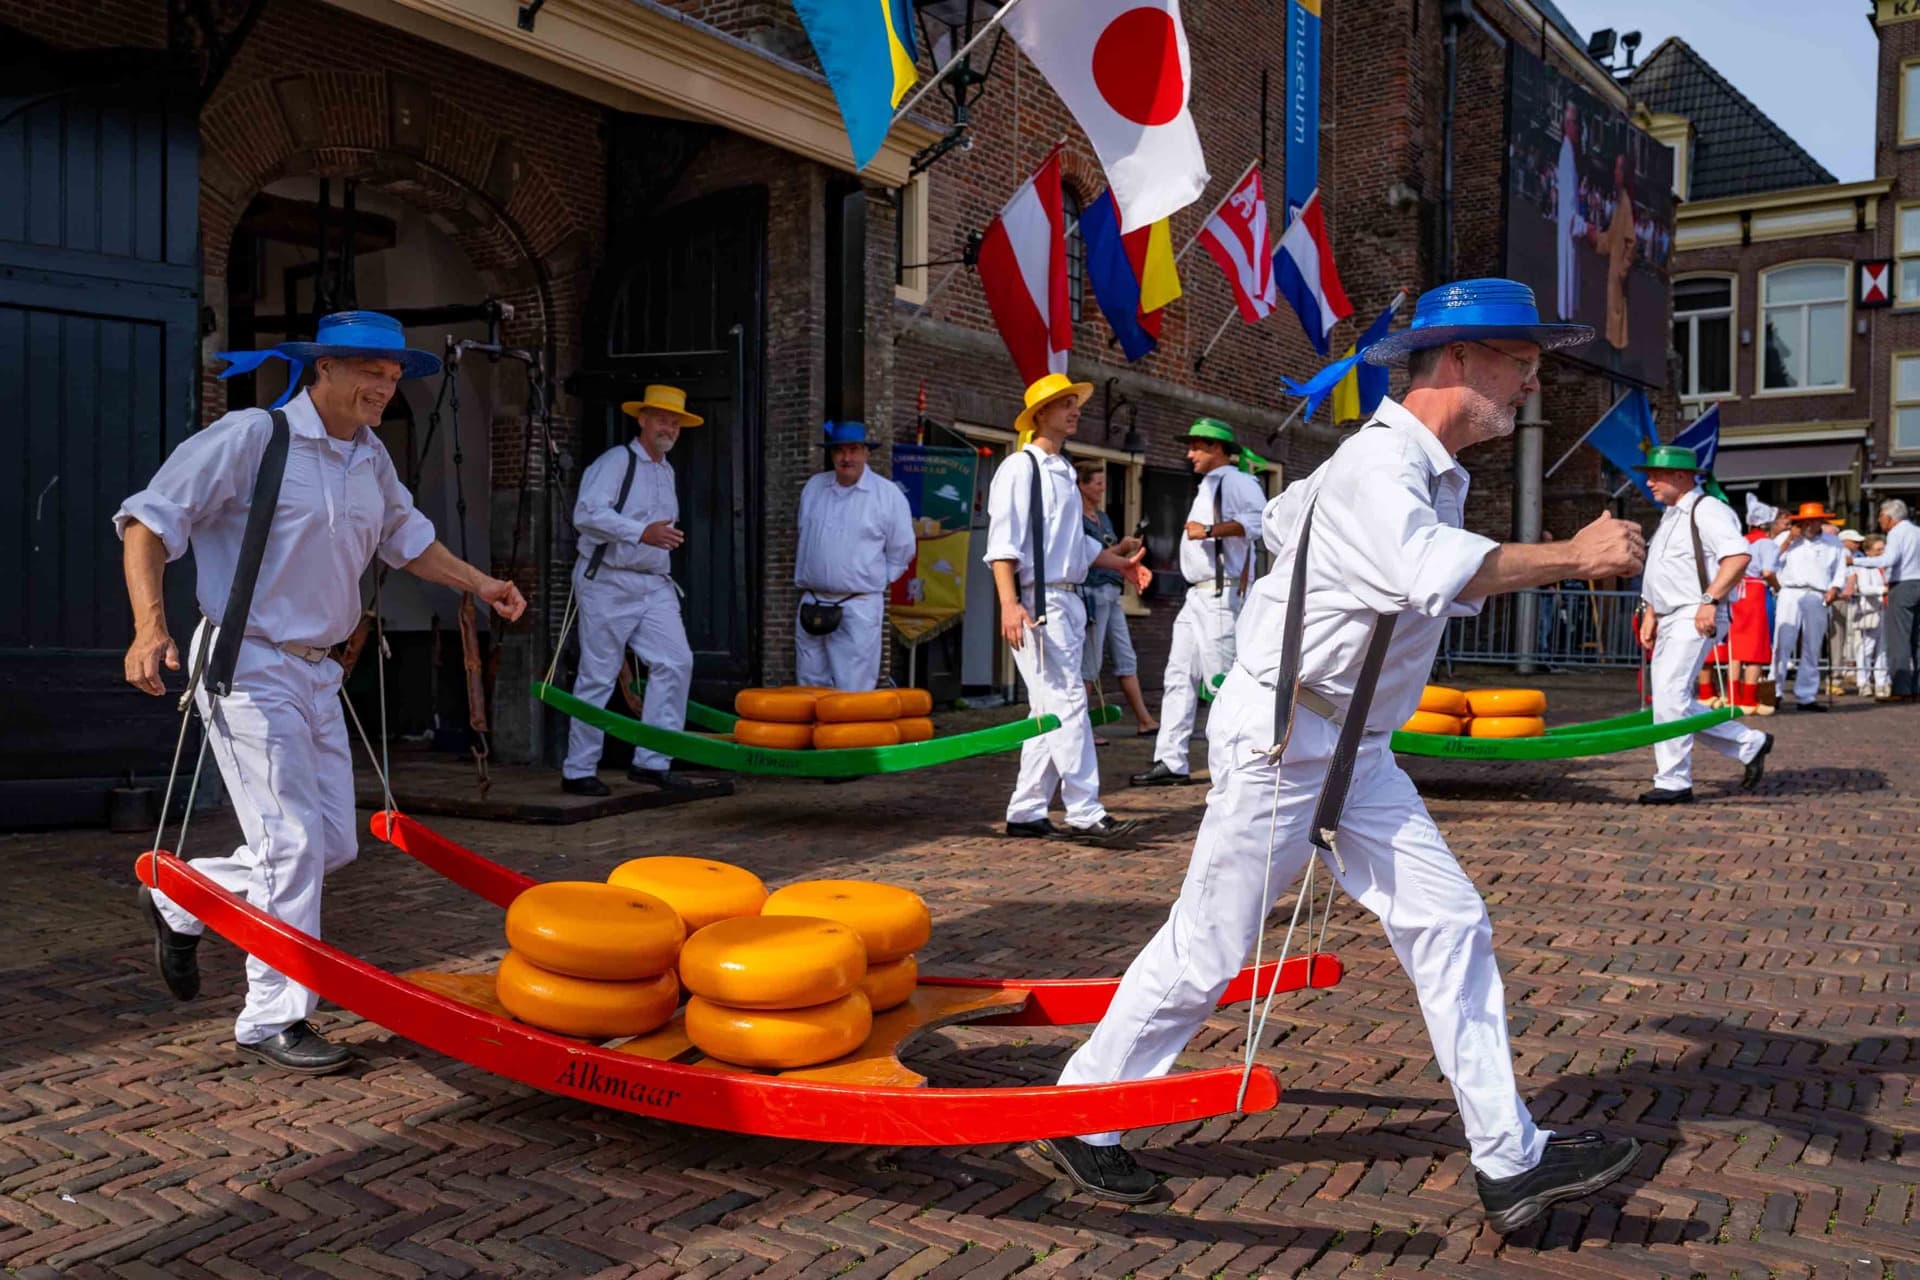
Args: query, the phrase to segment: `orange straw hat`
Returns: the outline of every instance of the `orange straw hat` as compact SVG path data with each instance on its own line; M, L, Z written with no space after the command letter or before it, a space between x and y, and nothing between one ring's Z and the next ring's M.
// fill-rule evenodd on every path
M1796 512L1791 518L1794 522L1809 521L1829 521L1841 519L1837 514L1825 510L1823 503L1815 501L1800 504Z

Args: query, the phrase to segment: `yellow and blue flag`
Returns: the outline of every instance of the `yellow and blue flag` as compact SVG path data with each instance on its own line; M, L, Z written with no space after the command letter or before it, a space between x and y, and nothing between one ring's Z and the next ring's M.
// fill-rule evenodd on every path
M1182 293L1171 244L1169 220L1163 219L1122 235L1115 200L1108 189L1084 210L1079 221L1084 242L1087 277L1099 304L1129 361L1136 361L1156 349L1163 318L1162 309Z
M1393 318L1405 298L1402 293L1373 321L1355 343L1340 357L1304 383L1297 383L1283 375L1282 380L1290 393L1307 399L1301 417L1309 420L1322 401L1332 397L1332 421L1336 423L1370 416L1388 390L1388 371L1384 368L1365 363L1361 358L1370 347L1388 333Z
M912 0L795 0L795 6L835 96L848 132L856 168L865 168L880 148L890 128L894 111L916 84L917 76Z

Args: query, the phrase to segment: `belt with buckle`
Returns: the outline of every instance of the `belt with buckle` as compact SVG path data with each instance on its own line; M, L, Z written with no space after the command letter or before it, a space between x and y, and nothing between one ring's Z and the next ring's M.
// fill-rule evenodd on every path
M1346 715L1345 709L1309 687L1301 684L1296 693L1296 703L1337 727L1344 727ZM1235 663L1262 688L1271 689L1275 687L1273 682L1262 680L1243 664Z
M291 655L299 658L311 664L317 664L330 657L335 657L341 646L328 647L309 645L293 642L270 642L277 648Z

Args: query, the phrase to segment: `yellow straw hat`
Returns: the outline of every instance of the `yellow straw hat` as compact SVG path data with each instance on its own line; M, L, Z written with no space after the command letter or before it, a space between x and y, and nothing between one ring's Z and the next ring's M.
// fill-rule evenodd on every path
M1093 384L1084 382L1072 382L1065 374L1049 373L1026 388L1024 409L1016 419L1015 427L1023 446L1034 434L1034 415L1046 405L1070 395L1076 397L1076 403L1084 404L1093 392Z
M654 384L646 386L643 399L621 403L623 413L637 418L641 410L651 408L675 414L683 427L699 426L704 422L703 418L686 410L686 393L683 389L663 384Z

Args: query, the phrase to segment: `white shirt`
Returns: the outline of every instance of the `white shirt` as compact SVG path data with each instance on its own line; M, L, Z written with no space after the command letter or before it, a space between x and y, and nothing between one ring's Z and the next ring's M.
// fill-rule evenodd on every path
M1085 534L1081 522L1082 508L1072 465L1062 454L1049 454L1031 443L997 467L988 495L989 528L984 562L1013 561L1017 563L1017 580L1023 591L1034 581L1030 509L1033 460L1041 466L1044 583L1077 585L1083 582L1093 558L1102 550L1101 543Z
M799 503L799 531L794 582L800 589L832 597L882 592L908 569L916 548L909 503L897 485L866 467L853 485L840 485L832 470L812 475L804 486Z
M328 647L348 639L362 613L360 580L376 551L389 566L401 567L425 552L436 539L432 523L416 509L387 452L372 430L362 425L351 442L330 437L305 391L283 407L291 433L286 466L245 632L272 642ZM145 488L126 499L112 519L123 540L127 523L135 519L162 538L169 563L193 548L197 567L196 595L201 614L218 622L223 616L239 555L260 463L272 431L268 409L236 409L187 439L166 460Z
M676 521L679 513L673 467L663 458L654 462L636 437L602 454L583 474L572 520L579 534L576 547L580 559L589 561L598 545L608 545L602 566L664 576L670 573L670 551L639 541L647 527L660 521ZM625 504L615 510L629 456L635 459L634 479Z
M1854 566L1848 570L1857 597L1879 599L1887 594L1887 584L1883 571L1877 568L1858 565L1857 560Z
M1745 572L1746 578L1762 578L1767 572L1777 572L1779 564L1779 547L1773 537L1763 535L1757 538L1749 538L1747 543L1750 559Z
M1846 580L1845 547L1837 538L1818 536L1810 538L1803 535L1781 551L1780 567L1775 571L1782 590L1804 589L1822 592L1844 588Z
M1211 586L1214 575L1213 548L1217 540L1222 550L1223 576L1229 588L1239 580L1254 539L1260 536L1262 511L1267 500L1257 480L1230 463L1221 465L1200 478L1199 487L1186 519L1206 526L1237 521L1247 530L1244 537L1190 540L1182 529L1179 545L1179 563L1182 574L1189 584Z
M1886 534L1886 545L1881 555L1873 557L1856 556L1853 564L1886 569L1888 584L1920 580L1920 526L1909 520L1901 520Z
M1664 615L1683 609L1698 608L1705 590L1701 585L1693 545L1692 533L1695 511L1708 583L1713 583L1723 559L1751 554L1739 519L1729 506L1696 487L1665 511L1649 543L1641 593L1656 614Z
M1307 501L1317 495L1307 567L1301 674L1304 683L1344 707L1352 695L1377 613L1399 615L1366 725L1375 732L1397 729L1416 710L1448 618L1478 614L1482 601L1460 599L1461 591L1498 543L1461 529L1469 475L1420 421L1395 400L1386 397L1369 425L1347 439L1327 462L1268 504L1261 524L1274 564L1250 592L1235 635L1239 662L1259 680L1271 685L1279 670L1295 549Z

